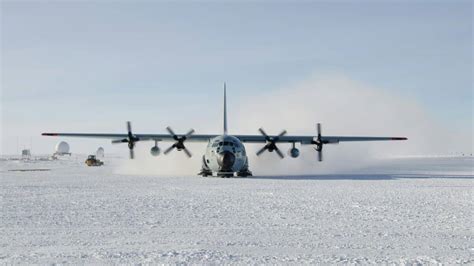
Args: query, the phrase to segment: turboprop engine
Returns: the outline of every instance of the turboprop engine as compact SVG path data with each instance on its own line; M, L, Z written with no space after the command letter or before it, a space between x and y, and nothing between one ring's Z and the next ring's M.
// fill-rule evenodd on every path
M155 146L153 146L150 150L150 154L153 156L158 156L160 153L160 149L157 144L157 142L155 142Z
M298 149L294 147L293 147L289 150L288 154L293 158L295 158L299 157L300 153L299 149Z

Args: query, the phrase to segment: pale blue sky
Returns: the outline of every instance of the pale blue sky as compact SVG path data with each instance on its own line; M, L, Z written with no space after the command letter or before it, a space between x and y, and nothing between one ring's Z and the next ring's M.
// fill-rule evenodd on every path
M221 82L227 81L236 102L249 96L257 89L268 92L305 79L317 73L339 73L358 81L413 97L440 123L462 130L472 131L473 80L472 49L473 6L471 1L422 2L394 1L382 3L352 1L333 3L316 2L267 4L263 3L194 3L180 4L140 2L94 1L67 3L40 1L36 3L1 1L1 33L2 111L3 153L14 153L13 136L37 136L40 132L53 130L118 131L128 119L145 123L158 124L161 129L170 123L183 124L192 119L220 119Z

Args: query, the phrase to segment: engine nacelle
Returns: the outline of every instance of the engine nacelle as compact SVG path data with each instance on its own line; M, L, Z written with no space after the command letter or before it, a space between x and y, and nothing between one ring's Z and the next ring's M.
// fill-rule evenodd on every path
M155 146L150 149L150 154L153 156L158 156L160 153L160 148L157 146Z
M300 154L300 153L299 149L298 149L294 147L290 149L288 153L289 153L289 155L293 158L297 158Z

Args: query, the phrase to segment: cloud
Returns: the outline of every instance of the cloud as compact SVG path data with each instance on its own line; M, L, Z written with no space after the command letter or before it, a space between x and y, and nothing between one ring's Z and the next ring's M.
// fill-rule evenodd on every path
M314 76L302 82L287 87L283 87L272 93L262 92L251 96L231 121L236 121L234 128L250 133L257 133L256 129L262 126L269 132L277 135L283 128L288 130L288 134L316 134L316 122L323 124L323 135L399 136L407 136L409 141L392 142L341 143L337 145L326 145L324 150L325 160L320 164L316 159L316 152L307 146L301 149L301 157L297 159L287 158L281 161L275 154L267 154L259 158L253 155L259 146L247 145L250 156L251 166L255 172L270 174L306 174L347 171L371 163L376 159L392 156L444 154L468 149L473 145L469 135L459 134L439 125L415 100L405 95L359 82L340 75L331 75L322 77ZM287 150L289 145L282 144L280 148Z

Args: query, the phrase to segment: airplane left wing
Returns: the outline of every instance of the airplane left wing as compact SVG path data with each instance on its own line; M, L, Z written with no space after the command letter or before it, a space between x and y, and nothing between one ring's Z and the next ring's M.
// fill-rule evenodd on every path
M286 135L287 131L283 130L279 135L273 136L269 136L261 127L259 130L262 135L236 135L235 137L239 138L242 142L246 142L263 143L261 142L273 143L273 145L277 142L296 143L300 143L303 145L307 145L314 144L318 146L322 146L324 144L336 144L340 142L368 141L383 141L404 140L408 139L404 137L388 137L346 136L322 136L321 129L321 125L319 122L317 125L317 136L290 136Z
M350 142L373 141L387 141L404 140L408 139L404 137L383 137L361 136L321 136L320 140L325 144L336 144L340 142ZM280 136L276 142L283 143L300 143L306 145L314 144L318 137L316 136ZM252 143L264 143L268 140L265 136L257 135L234 135L238 138L243 142Z
M315 149L318 153L318 160L322 162L322 152L324 144L336 144L340 142L372 141L389 141L408 140L404 137L378 137L356 136L321 136L321 124L317 123L317 136L286 136L286 130L283 130L279 135L273 136L269 136L261 127L259 130L262 135L236 135L235 137L239 138L243 142L258 143L262 143L266 144L256 153L259 155L265 151L275 151L282 159L284 156L277 146L277 143L293 143L292 153L292 157L297 157L299 153L293 144L300 143L303 145L314 145Z
M268 136L261 128L262 135L236 135L235 137L239 138L242 142L257 143L261 143L265 145L261 149L257 151L257 155L261 154L265 151L275 151L281 158L285 158L283 154L277 146L277 143L292 143L293 147L290 151L292 158L298 157L299 152L294 145L296 143L301 143L301 145L314 145L314 148L317 152L319 162L324 159L322 153L324 144L336 144L340 142L372 141L389 141L408 140L404 137L377 137L355 136L321 136L320 131L320 127L318 124L318 136L286 136L286 130L276 136Z

